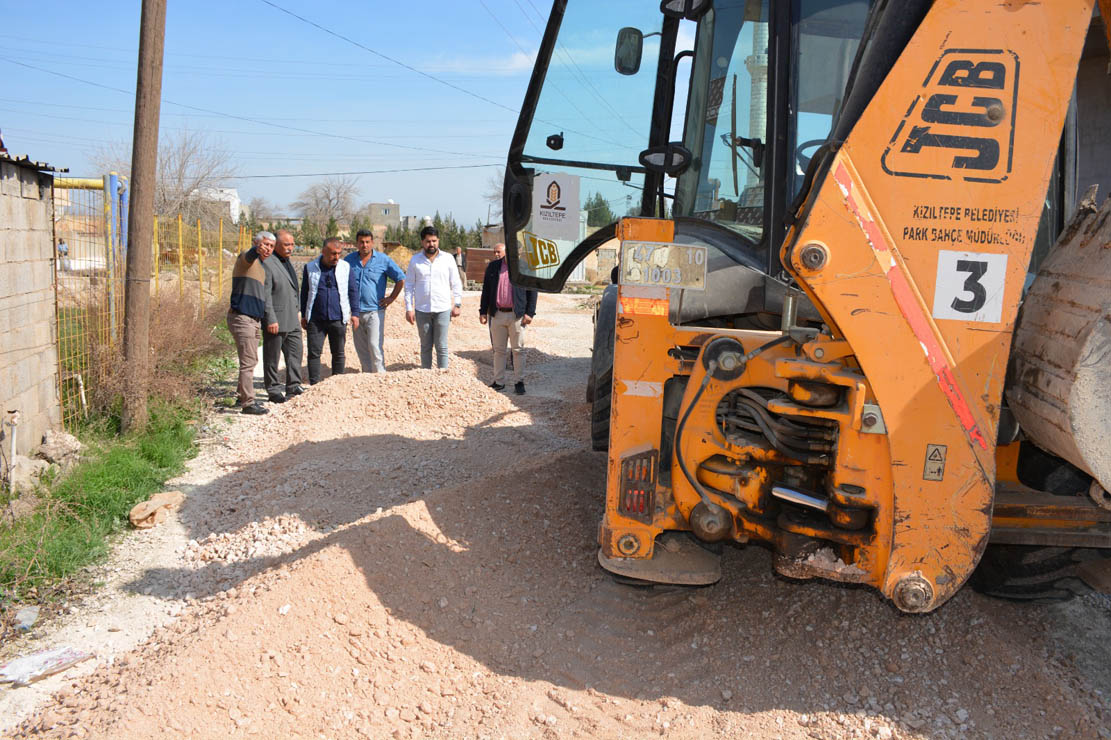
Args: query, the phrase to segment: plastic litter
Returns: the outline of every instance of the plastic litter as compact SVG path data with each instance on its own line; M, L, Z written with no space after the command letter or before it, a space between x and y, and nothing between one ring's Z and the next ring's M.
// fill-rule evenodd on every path
M30 606L19 609L15 615L15 627L20 631L26 631L30 630L37 620L40 612L40 607L36 606Z
M61 647L42 651L18 658L0 666L0 683L11 683L15 686L24 686L64 670L92 657L92 653L88 653L69 647Z

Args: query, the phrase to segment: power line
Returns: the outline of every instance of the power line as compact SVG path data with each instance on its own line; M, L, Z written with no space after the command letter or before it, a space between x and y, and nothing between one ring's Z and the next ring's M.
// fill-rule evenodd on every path
M304 120L325 123L428 123L425 117L411 118L358 119L350 118L322 118L318 117L300 118L283 116L283 120ZM131 109L108 108L96 106L87 106L71 104L0 97L0 102L89 110L133 114ZM164 116L224 117L220 114L174 113L163 112ZM467 123L502 123L505 119L476 119L468 118Z
M22 110L0 105L0 110L25 116L89 123L97 123L105 125L131 127L132 121L111 121ZM205 128L204 132L213 133L259 136L315 136L315 134L266 133L253 131L237 130L210 129ZM482 134L453 134L437 137L449 139L507 138L504 134L487 132ZM196 129L188 127L162 126L163 131L195 131ZM430 138L428 134L422 135L404 135L391 138L410 139L421 139ZM477 154L465 154L459 153L460 156L479 157L485 157L491 155Z
M488 154L478 155L432 148L398 144L318 131L296 127L224 112L172 101L164 98L164 103L187 109L216 115L221 117L244 121L276 128L320 136L353 141L358 143L378 145L418 151L425 151L456 156L497 156ZM0 57L0 61L4 61L58 77L133 96L134 92L36 66L5 57Z
M362 44L352 39L278 5L270 0L260 0L260 1L329 35L347 42L355 46L412 72L470 96L515 114L520 114L520 110L496 102L490 99L411 66ZM592 139L617 146L616 142L608 141L599 137L563 127L565 131L569 131L583 137ZM555 126L556 124L538 119L533 120ZM586 123L591 123L580 109L579 113L583 115Z
M247 179L280 178L315 177L397 173L446 170L469 169L496 166L500 163L484 163L486 164L462 165L378 170L368 171L302 173L230 176L224 179Z
M260 1L325 33L349 43L372 54L419 75L467 95L515 114L519 113L519 110L502 104L418 69L364 45L352 39L278 5L270 0L260 0Z
M483 0L478 0L487 13L521 52L527 57L535 60L535 55L529 53L518 41L501 21L486 4ZM556 90L582 117L585 122L598 128L585 112L578 106L573 98L566 93L553 81L549 80L550 86Z
M564 44L560 42L557 37L555 49L572 69L570 76L595 96L604 108L636 135L641 135L643 132L637 130L625 120L623 116L615 109L606 97L602 95L577 63ZM518 0L513 1L532 27L543 36L543 32L533 21ZM485 6L483 0L478 0Z

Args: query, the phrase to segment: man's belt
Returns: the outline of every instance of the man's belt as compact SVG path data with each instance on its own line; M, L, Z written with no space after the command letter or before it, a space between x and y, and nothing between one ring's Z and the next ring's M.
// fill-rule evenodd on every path
M498 307L498 312L513 312L514 308L510 307L506 308L507 307Z

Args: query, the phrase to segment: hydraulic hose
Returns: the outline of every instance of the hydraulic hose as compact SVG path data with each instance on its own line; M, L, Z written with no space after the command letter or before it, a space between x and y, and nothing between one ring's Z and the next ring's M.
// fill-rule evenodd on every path
M699 496L704 504L708 507L718 506L724 508L714 500L714 496L701 485L688 469L682 450L682 439L686 423L693 409L697 405L709 382L718 368L717 360L711 360L706 367L706 371L699 387L683 414L677 425L674 446L679 467L685 478ZM745 366L749 361L768 349L792 339L789 334L783 334L745 354L741 360L741 367Z

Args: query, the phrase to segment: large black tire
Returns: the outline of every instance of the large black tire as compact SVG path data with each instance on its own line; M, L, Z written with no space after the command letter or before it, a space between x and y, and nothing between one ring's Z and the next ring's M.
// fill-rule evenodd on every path
M617 302L617 285L606 286L594 317L594 335L591 365L591 376L588 382L587 395L591 405L591 436L592 448L597 451L607 451L609 440L613 365Z
M977 569L969 580L973 590L993 597L1032 603L1049 603L1065 601L1094 590L1077 574L1083 565L1093 560L1111 557L1111 551L1087 548L1003 545L992 545L987 548Z

